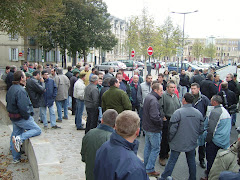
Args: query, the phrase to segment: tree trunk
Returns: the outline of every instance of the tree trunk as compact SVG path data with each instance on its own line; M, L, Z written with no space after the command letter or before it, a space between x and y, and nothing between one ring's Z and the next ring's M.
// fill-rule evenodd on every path
M87 50L83 50L84 62L85 64L87 62L86 51Z
M76 52L72 52L72 58L73 58L72 62L72 66L76 66Z

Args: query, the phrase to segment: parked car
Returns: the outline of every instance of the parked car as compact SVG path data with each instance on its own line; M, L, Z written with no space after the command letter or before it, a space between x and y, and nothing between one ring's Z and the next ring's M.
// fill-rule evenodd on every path
M120 69L126 69L126 64L123 63L119 61L113 61L113 63L117 63L117 64L119 68Z
M191 66L193 71L196 69L201 70L199 69L203 69L186 61L183 61L181 66L181 62L179 62L179 66L178 70L179 74L182 68L183 69L187 70L189 66ZM177 73L177 67L178 63L177 62L173 62L169 64L168 67L168 71L176 71Z
M137 69L137 64L132 60L117 60L121 62L122 62L126 65L127 69L128 70L132 70Z
M138 69L144 69L144 63L136 61L133 62L136 63Z
M203 69L207 69L211 66L209 64L196 61L195 61L190 64L192 64L197 66Z
M95 65L95 68L99 71L103 71L108 70L111 66L113 68L115 72L119 70L119 67L117 62L104 62L99 65Z

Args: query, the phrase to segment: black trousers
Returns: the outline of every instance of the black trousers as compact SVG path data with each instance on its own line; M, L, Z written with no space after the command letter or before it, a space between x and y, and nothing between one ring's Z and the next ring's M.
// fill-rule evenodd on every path
M203 146L199 146L198 149L199 157L199 161L203 161L205 157L205 153L206 149L204 144Z
M75 115L76 111L76 98L72 97L72 115Z
M162 159L168 158L168 154L170 150L169 145L168 139L169 125L170 118L167 118L167 121L163 121L162 137L160 148L159 158Z
M97 127L98 120L98 116L99 112L98 108L86 108L87 114L87 122L86 124L85 135L89 130Z

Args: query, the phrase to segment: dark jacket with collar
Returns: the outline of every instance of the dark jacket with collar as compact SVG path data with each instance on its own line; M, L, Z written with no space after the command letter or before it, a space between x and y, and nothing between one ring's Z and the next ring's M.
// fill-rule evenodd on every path
M218 92L218 89L217 88L213 82L212 80L208 79L204 80L203 80L200 85L200 89L201 93L208 97L208 99L211 99L214 94L215 96Z
M210 106L210 100L204 95L200 93L202 92L199 92L199 96L197 101L191 105L193 106L193 107L199 110L204 118L205 118L207 110L207 106Z
M225 105L223 94L224 95L223 91L224 91L226 95L227 103L228 107L234 104L237 104L237 100L236 96L234 92L228 89L223 89L217 94L220 95L222 97L223 103L222 102L223 107L226 107L226 103Z
M47 79L45 79L45 86L46 92L44 93L45 105L43 106L51 107L53 104L57 95L57 86L54 81L53 79L49 78Z
M200 85L203 80L204 80L202 76L199 74L197 74L193 76L190 80L190 84L194 83L198 83Z
M85 171L87 180L94 180L94 173L93 173L95 161L96 154L97 150L101 147L102 144L109 140L111 135L114 130L113 128L107 125L103 124L99 124L97 127L97 128L92 129L83 137L82 142L82 146L81 151L82 161L86 163L86 169Z
M180 80L179 85L183 86L187 86L185 87L189 86L189 76L185 74L183 75L184 74L180 74L179 78L180 76Z
M137 95L139 84L135 85L132 81L130 85L131 97L131 102L133 106L140 106L140 103L137 98Z
M43 95L45 91L45 87L44 83L39 82L38 80L33 77L27 80L26 88L26 92L27 91L34 108L38 108L44 106L44 97Z
M11 118L12 121L16 121L22 119L28 120L30 116L33 116L33 107L27 92L26 91L22 85L16 84L18 85L12 85L9 89L6 95L7 109L8 112L14 114L20 114L22 118L14 119Z
M136 156L138 150L139 142L136 140L132 143L129 142L115 132L111 136L109 141L103 144L98 150L96 154L96 157L94 171L95 180L149 180L147 173L146 175L146 170L142 161Z
M104 81L103 80L102 86L103 86L100 91L99 99L101 100L99 100L100 104L99 102L100 106L102 106L102 96L104 93L105 92L110 88L109 84Z
M74 74L70 71L69 71L65 74L69 79L70 81L70 79L73 75Z
M239 95L239 94L236 82L235 83L232 79L231 81L228 81L228 89L232 91L237 95Z
M75 82L79 79L75 76L72 76L70 79L70 83L69 92L69 96L73 97L74 86Z
M162 129L163 123L162 117L160 112L160 108L159 101L160 97L156 92L152 91L151 93L147 95L144 101L143 108L143 121L142 119L143 129L146 131L156 133L160 133Z

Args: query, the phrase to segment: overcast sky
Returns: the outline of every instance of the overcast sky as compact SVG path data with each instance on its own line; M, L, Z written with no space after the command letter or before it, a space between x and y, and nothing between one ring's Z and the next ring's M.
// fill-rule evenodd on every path
M171 13L172 11L179 12L185 12L198 10L198 12L192 14L186 15L185 24L185 34L192 38L204 38L212 36L219 38L240 38L240 0L230 0L226 1L220 0L102 0L105 1L108 7L108 12L112 15L119 18L124 19L129 17L133 15L141 15L143 7L147 7L149 14L154 18L156 25L162 25L167 16L171 17L175 25L178 24L182 29L183 21L183 15L175 14Z

